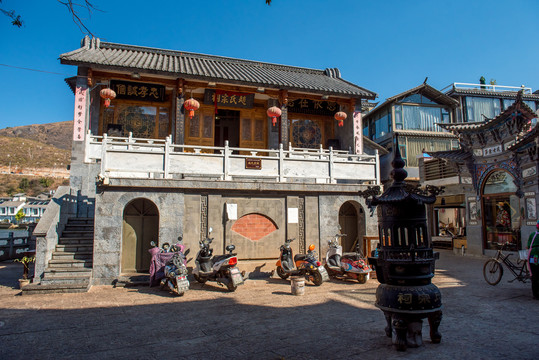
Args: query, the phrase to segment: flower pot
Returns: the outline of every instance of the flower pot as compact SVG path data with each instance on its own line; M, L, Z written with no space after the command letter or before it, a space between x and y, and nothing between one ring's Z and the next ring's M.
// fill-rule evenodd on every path
M30 279L20 279L18 280L19 282L19 289L23 289L22 288L30 283Z

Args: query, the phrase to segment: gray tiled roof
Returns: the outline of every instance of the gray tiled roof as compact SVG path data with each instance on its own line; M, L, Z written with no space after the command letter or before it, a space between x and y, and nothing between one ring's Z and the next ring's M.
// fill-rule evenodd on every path
M402 99L410 95L418 93L422 94L427 97L439 104L449 106L453 109L459 105L458 101L443 93L432 87L426 83L422 83L422 84L418 86L388 98L380 105L364 116L369 119L372 115L385 108L386 105L390 104L395 101Z
M374 99L377 95L373 92L344 80L340 76L340 72L337 68L321 70L289 66L232 58L128 45L105 42L85 37L79 49L60 55L61 64L87 66L97 69L102 69L139 72L202 80L298 91L357 98Z
M471 153L467 151L460 149L456 149L458 150L439 151L433 152L426 151L427 154L434 158L446 159L449 160L457 162L464 162L473 157Z
M467 95L485 97L504 98L511 99L515 99L517 95L518 91L494 91L485 89L481 89L459 88L453 87L445 93L450 96ZM532 94L522 94L523 100L539 101L539 93L535 92Z

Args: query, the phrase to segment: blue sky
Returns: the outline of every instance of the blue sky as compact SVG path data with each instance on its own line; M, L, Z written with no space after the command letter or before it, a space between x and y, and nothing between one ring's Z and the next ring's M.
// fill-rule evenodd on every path
M539 89L537 16L539 12L539 0L446 1L420 0L400 1L344 0L340 1L306 0L274 0L270 7L263 0L151 1L114 1L92 0L93 4L104 12L94 11L90 17L84 11L85 23L93 33L104 41L201 53L320 69L338 66L344 79L378 93L380 101L420 84L428 76L429 84L440 89L454 82L477 83L482 74L487 80L496 79L498 85L519 86L523 84L535 90ZM25 25L21 28L12 27L8 18L0 16L0 128L73 120L73 95L62 79L77 74L74 66L60 65L59 54L78 48L84 35L72 21L66 9L55 0L3 0L1 6L6 9L13 9L22 15ZM37 72L8 67L4 65L43 70Z

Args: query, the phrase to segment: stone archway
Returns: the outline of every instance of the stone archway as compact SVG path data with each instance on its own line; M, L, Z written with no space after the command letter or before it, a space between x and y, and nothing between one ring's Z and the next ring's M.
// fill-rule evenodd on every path
M351 252L355 251L356 242L359 242L361 248L363 245L363 237L366 232L366 224L365 213L361 205L354 201L347 201L339 208L339 224L341 227L341 232L347 235L340 240L343 247L343 252Z
M152 201L142 198L138 198L130 202L125 206L123 214L121 262L121 273L146 272L149 270L150 262L150 255L148 251L151 241L158 243L159 223L159 213L157 207Z

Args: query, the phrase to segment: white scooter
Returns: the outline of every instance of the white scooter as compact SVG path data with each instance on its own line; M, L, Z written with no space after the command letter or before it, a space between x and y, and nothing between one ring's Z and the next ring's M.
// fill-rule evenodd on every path
M329 246L326 256L326 262L325 266L330 276L341 278L350 278L355 279L362 284L366 282L369 278L372 270L363 257L358 247L355 254L345 254L343 257L342 247L339 243L338 239L341 237L346 236L346 234L336 234L335 239L327 241Z
M232 292L236 290L237 286L243 284L244 282L242 275L236 265L238 261L237 254L231 252L236 248L232 244L227 246L226 249L229 253L228 254L212 256L214 250L209 246L214 239L209 237L213 229L210 226L208 237L204 240L200 241L200 249L196 257L195 263L196 265L193 271L193 275L196 281L200 283L204 283L209 280L218 282L218 284L225 284L228 290Z

